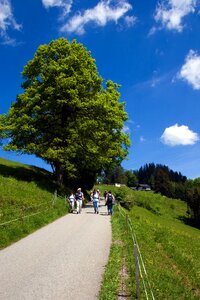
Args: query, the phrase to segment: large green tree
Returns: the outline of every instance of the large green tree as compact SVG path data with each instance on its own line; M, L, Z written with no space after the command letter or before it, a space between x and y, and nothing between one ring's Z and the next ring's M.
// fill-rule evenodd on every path
M129 170L125 171L125 174L127 178L127 186L130 187L136 187L138 184L138 179L133 170Z
M103 85L103 79L99 76L95 62L90 53L83 45L74 40L70 42L63 38L51 42L47 45L41 45L36 52L33 59L29 61L22 72L23 78L22 87L25 91L20 94L12 105L7 115L1 118L1 129L3 126L4 137L8 138L8 144L3 148L23 153L34 154L51 164L59 182L62 182L64 171L67 178L76 178L87 169L91 177L101 169L113 162L120 163L127 155L130 137L123 132L124 121L128 118L124 108L124 103L120 102L119 86L110 80Z

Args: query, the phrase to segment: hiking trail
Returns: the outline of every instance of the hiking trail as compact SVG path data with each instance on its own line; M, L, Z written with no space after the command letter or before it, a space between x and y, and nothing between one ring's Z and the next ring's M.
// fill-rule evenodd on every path
M79 300L97 299L104 270L108 259L111 242L111 227L110 216L107 215L107 210L104 205L104 201L101 201L99 214L94 214L94 210L91 204L87 204L83 209L81 214L69 214L40 229L10 246L0 251L0 300L27 299L64 300L68 299Z

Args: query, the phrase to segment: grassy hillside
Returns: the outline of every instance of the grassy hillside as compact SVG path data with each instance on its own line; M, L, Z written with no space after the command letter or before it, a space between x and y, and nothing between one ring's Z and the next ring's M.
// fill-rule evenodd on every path
M149 192L145 192L133 191L126 188L118 190L113 188L114 193L123 195L124 199L135 204L129 211L123 209L122 213L128 215L133 232L136 236L139 247L141 252L148 276L148 280L143 271L143 276L149 298L152 299L149 287L150 283L155 299L200 299L200 230L189 226L185 224L187 207L186 203L179 200L174 200ZM130 299L135 296L136 289L135 284L133 249L130 226L126 227L126 219L124 215L120 214L116 206L114 215L112 220L113 230L113 247L116 248L116 240L121 241L122 248L120 251L119 242L117 243L118 251L112 252L105 277L109 276L109 267L115 259L114 255L118 261L120 259L115 255L121 251L121 256L125 259L129 275L127 282L127 295L130 295ZM146 299L142 278L140 278L141 299ZM107 292L105 281L102 286L102 290L101 295L105 295ZM115 291L109 299L116 299L116 289ZM119 275L118 281L120 286L121 279ZM121 258L121 268L124 263ZM102 191L106 188L107 187L102 187ZM118 274L121 272L119 268Z
M54 220L58 217L66 213L67 207L64 199L59 197L55 198L54 193L57 187L51 178L51 173L43 169L6 160L0 158L0 248L4 247L46 224Z

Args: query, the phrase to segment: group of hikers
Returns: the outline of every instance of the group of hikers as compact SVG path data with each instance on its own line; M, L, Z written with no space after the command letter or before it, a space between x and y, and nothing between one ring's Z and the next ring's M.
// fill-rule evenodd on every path
M78 188L76 193L74 195L73 190L68 198L68 199L70 207L70 212L74 213L73 212L75 209L75 203L76 205L76 213L79 214L80 214L82 209L84 197L84 195L80 188ZM100 191L98 189L94 189L94 190L90 192L90 199L93 204L95 214L99 214L100 195ZM111 191L105 191L104 194L105 205L107 206L108 215L112 215L113 213L113 205L115 200L114 196Z
M72 190L71 193L69 197L68 198L69 203L70 207L70 212L73 212L75 208L75 202L76 204L76 210L77 214L80 214L82 209L84 197L83 191L82 193L81 188L78 188L76 193L74 194Z

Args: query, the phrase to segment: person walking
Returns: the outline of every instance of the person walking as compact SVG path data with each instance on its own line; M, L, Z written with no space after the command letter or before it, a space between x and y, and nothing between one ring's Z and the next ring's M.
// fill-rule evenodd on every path
M104 195L104 200L106 201L107 196L108 192L109 191L105 190Z
M81 213L83 203L84 197L84 195L82 191L81 192L81 188L78 188L76 193L75 196L76 203L77 209L77 214Z
M72 190L71 193L69 197L68 196L68 200L70 207L70 212L73 213L74 209L75 200L75 196Z
M94 189L92 198L93 202L94 209L94 213L97 213L98 215L99 211L99 194L97 190L95 189Z
M90 196L90 200L92 203L93 199L93 191L91 189Z
M114 200L115 200L114 196L111 191L108 191L106 198L106 201L105 205L107 205L108 215L112 215L113 213L113 208Z

